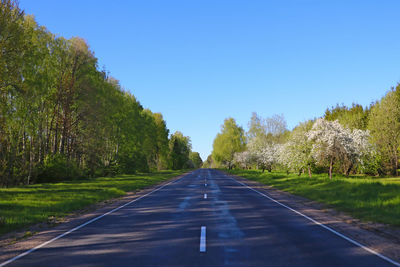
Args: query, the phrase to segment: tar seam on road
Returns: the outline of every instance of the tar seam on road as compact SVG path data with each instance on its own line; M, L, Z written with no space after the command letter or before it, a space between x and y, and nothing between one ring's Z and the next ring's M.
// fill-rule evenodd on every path
M207 199L207 194L204 194L204 199Z
M159 190L172 183L179 181L190 173L189 173L178 179L172 181L159 187L148 193L111 210L104 214L94 218L60 235L59 235L52 239L41 244L22 253L2 263L0 263L0 267L2 267L19 259L41 248L42 247L47 245L79 229L100 219L114 212L119 210L124 207L133 203Z
M200 252L206 252L206 226L202 226L201 228L200 241Z
M265 197L279 205L286 208L299 215L318 225L327 230L340 237L361 248L371 253L392 264L396 266L400 266L400 263L393 260L371 249L352 239L323 224L300 212L282 203L263 193L229 176L227 176L231 179L242 185L255 192Z

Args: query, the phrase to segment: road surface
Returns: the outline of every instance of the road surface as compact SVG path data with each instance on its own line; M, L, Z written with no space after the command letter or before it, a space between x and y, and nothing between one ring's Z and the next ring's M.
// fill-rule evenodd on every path
M394 266L393 264L352 243L345 239L246 186L232 177L216 170L199 169L123 207L7 264L7 266L183 266L349 266Z

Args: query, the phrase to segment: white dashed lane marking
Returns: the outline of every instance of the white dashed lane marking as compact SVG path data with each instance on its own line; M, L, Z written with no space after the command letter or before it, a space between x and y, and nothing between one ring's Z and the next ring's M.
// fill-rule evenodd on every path
M201 228L200 241L200 252L206 252L206 226L202 226Z

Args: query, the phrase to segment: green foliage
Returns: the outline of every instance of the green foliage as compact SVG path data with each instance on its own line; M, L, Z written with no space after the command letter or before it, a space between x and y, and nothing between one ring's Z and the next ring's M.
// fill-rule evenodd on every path
M212 157L212 155L209 155L206 160L206 161L203 162L202 167L203 168L213 168L215 167L214 164Z
M242 152L245 148L245 137L243 128L237 125L235 120L232 118L228 118L224 120L224 123L221 127L221 133L218 133L214 140L213 145L212 157L215 162L228 166L229 169L231 169L233 165L234 155L237 152Z
M244 160L244 155L247 155L246 167L264 168L261 159L273 162L274 157L278 156L277 165L285 166L290 171L302 172L307 171L311 177L312 172L324 172L329 166L329 173L338 172L348 174L360 173L372 175L383 175L387 174L398 175L399 170L400 134L400 85L390 91L379 101L365 108L358 104L353 103L351 107L340 105L327 109L323 117L327 121L334 122L344 129L349 132L343 139L343 149L338 147L338 153L343 156L331 157L329 162L316 161L315 153L321 144L316 144L314 140L308 140L306 133L310 129L300 132L301 124L291 131L286 130L286 124L283 115L276 115L264 119L253 112L249 125L249 129L246 134L247 138L246 149L248 154L238 153L238 159ZM232 143L239 138L220 132L214 140L212 158L213 167L231 166L232 152L239 152L243 149L237 148L233 149ZM328 142L331 138L324 135L323 139ZM207 161L204 166L210 166L212 161ZM277 149L267 149L277 144ZM337 145L336 141L329 145ZM316 120L310 120L310 125ZM347 152L343 153L345 147Z
M168 138L169 131L166 127L166 123L160 113L152 113L150 110L146 109L142 112L142 115L146 121L145 127L144 140L143 150L146 155L147 164L151 170L159 170L167 168L168 144L169 141Z
M363 108L361 105L353 103L351 107L347 107L343 105L334 107L325 111L324 118L329 121L333 121L338 120L344 127L352 129L359 129L366 130L368 125L369 116L370 108Z
M246 133L248 141L255 148L260 148L273 143L282 143L286 141L291 133L287 129L287 124L285 119L283 115L276 114L270 117L264 118L260 116L255 112L253 112L249 124L248 123L249 129L247 133Z
M170 137L169 146L169 157L170 169L175 170L189 168L194 168L193 164L190 160L189 156L191 151L191 142L189 137L183 135L181 132L177 131Z
M306 170L311 178L312 174L313 168L315 168L315 159L313 158L311 153L312 149L312 142L308 140L307 132L311 130L313 125L314 121L309 120L296 126L290 134L289 139L282 147L280 153L279 157L280 157L279 161L282 163L290 170L300 173Z
M390 91L378 102L372 107L368 128L370 131L372 137L372 141L376 144L382 160L382 165L384 172L389 172L398 175L399 158L400 140L400 84L396 88Z
M282 172L263 173L258 170L230 170L229 172L246 178L252 180L257 181L290 193L323 203L350 214L355 217L366 221L370 221L400 226L400 178L392 178L360 177L359 176L347 177L338 175L332 180L327 179L326 175L315 175L311 178L305 175L289 174Z
M74 162L70 161L64 156L60 154L55 155L49 155L45 157L44 163L38 175L38 182L56 182L71 179L80 178L84 175Z
M189 154L189 158L190 160L193 164L193 166L195 169L203 167L202 166L203 162L201 158L199 153L197 152L190 152Z
M358 173L362 173L364 174L373 176L379 174L379 175L383 175L384 174L381 165L382 167L382 159L381 154L377 153L375 153L371 156L373 157L363 157L362 159L363 165L358 167Z
M79 175L83 172L92 177L108 174L113 175L117 173L133 173L140 171L160 170L168 167L168 136L169 132L161 114L145 110L133 95L123 90L118 81L108 75L106 71L98 69L97 59L85 41L77 36L68 40L62 37L56 37L44 27L38 25L32 16L25 16L18 6L16 1L5 0L0 2L0 121L0 185L7 186L24 183L29 184L40 178L49 181L72 178L72 173ZM74 163L73 171L79 168L79 172L66 173L65 165Z

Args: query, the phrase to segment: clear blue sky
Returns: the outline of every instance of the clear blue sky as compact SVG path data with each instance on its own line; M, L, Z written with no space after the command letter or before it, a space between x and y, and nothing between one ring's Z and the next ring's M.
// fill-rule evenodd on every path
M66 37L79 36L86 39L99 60L122 85L136 96L143 106L162 113L171 132L178 130L191 137L194 151L199 151L204 160L211 151L213 141L225 117L233 116L246 130L248 121L253 111L265 117L278 113L284 113L290 129L300 121L321 116L327 107L341 103L349 105L353 102L367 105L383 96L385 92L400 81L400 1L328 1L324 0L262 1L154 1L150 0L142 1L115 0L111 1L79 0L60 1L48 0L20 0L20 6L29 14L34 14L39 24L46 26L51 32Z

